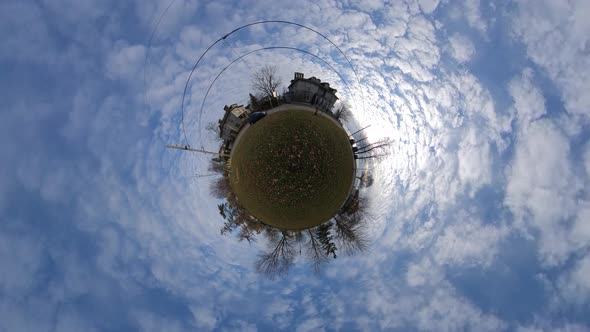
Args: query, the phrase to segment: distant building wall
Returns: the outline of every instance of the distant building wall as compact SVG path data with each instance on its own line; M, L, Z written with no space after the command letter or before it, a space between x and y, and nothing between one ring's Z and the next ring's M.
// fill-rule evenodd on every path
M225 113L224 117L219 122L220 130L220 134L221 138L225 141L233 141L236 137L241 127L245 122L248 118L249 112L243 105L232 104L232 105L224 107Z
M294 78L288 88L288 93L284 95L287 102L302 102L310 104L318 108L323 111L330 111L337 100L336 91L337 90L330 87L329 83L321 82L321 80L314 77L307 79L305 79L303 74L296 72Z

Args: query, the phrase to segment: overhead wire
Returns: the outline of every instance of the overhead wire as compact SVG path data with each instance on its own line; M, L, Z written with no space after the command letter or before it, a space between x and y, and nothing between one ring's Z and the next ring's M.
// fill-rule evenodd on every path
M184 123L184 103L189 83L194 72L205 55L216 45L221 41L226 39L229 36L245 28L256 25L270 23L277 23L293 25L306 29L315 33L323 38L336 48L344 58L346 60L354 74L361 92L361 100L363 104L363 111L364 109L364 100L361 82L357 72L351 62L342 50L342 49L326 36L320 32L303 24L282 20L264 20L243 25L235 29L221 37L211 44L207 48L200 56L193 66L186 81L181 101L181 122L183 134L187 145L190 146L186 133L186 129ZM201 114L199 112L199 125L200 123L200 118Z
M350 87L347 82L338 70L337 70L329 63L324 59L312 53L305 50L294 47L280 46L272 46L268 47L261 48L247 52L232 61L220 71L210 84L206 92L201 104L199 111L199 115L198 119L197 124L200 128L203 109L206 101L211 89L220 76L231 66L236 62L245 57L251 54L261 51L265 50L278 49L286 49L298 51L312 56L326 64L329 68L339 76L348 90L351 91ZM200 137L201 137L199 132L199 141L201 141Z
M152 42L158 28L163 18L167 13L176 0L172 0L158 19L152 31L149 39L145 57L144 61L143 72L144 99L144 105L148 106L147 93L147 86L146 69L148 64L149 56L151 49Z
M226 44L238 58L234 60L224 68L211 83L201 104L199 115L198 125L200 126L203 109L207 97L212 87L216 81L224 71L237 61L240 60L253 72L252 68L244 59L246 56L259 51L274 49L289 49L298 51L312 56L318 59L330 67L340 78L351 93L353 92L344 78L330 63L318 56L307 51L298 48L278 46L261 48L241 55L227 42L226 38L238 31L254 25L272 23L288 24L303 28L313 32L320 36L334 46L347 62L354 74L361 94L361 99L363 106L363 111L365 106L364 94L358 73L353 65L342 49L326 36L320 32L312 28L302 24L283 20L264 20L243 25L226 34L210 45L195 63L187 79L183 92L181 104L181 127L183 135L187 145L190 146L184 122L184 103L189 83L192 76L198 65L206 54L218 43L223 40ZM164 17L177 0L172 0L158 19L151 33L145 55L143 72L144 104L148 106L147 85L147 68L153 40L160 25ZM353 94L352 93L356 107L356 99ZM211 175L202 175L195 177L209 176ZM199 132L199 140L201 140L201 136Z
M236 51L234 47L233 47L228 43L226 39L224 39L225 44L230 48L237 57L240 57L240 56L237 51ZM251 73L255 72L254 71L250 65L245 61L243 57L241 57L241 58L244 64L247 66Z

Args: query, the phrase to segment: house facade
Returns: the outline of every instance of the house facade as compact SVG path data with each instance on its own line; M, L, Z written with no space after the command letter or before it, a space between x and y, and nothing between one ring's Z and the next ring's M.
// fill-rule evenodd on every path
M225 113L223 118L219 122L220 136L224 142L231 142L236 138L239 131L242 125L246 122L250 112L242 105L233 104L229 106L224 106Z
M337 90L330 87L329 83L323 82L320 79L313 77L306 79L303 73L296 72L293 79L288 87L288 91L285 95L285 100L288 102L299 102L311 104L321 110L326 112L330 111L333 106L338 99L335 94Z

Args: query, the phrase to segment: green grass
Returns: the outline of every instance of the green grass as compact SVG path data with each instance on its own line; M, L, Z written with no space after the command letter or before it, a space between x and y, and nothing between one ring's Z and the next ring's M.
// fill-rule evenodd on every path
M248 128L232 151L230 180L232 187L240 202L250 213L268 225L282 229L297 230L314 227L331 218L338 210L347 197L353 180L353 154L345 131L329 119L304 110L289 110L270 114L252 126Z

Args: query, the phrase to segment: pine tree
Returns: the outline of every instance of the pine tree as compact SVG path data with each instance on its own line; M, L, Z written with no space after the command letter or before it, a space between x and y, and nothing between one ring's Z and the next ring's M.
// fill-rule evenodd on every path
M318 226L317 231L316 229L318 239L322 245L323 250L325 251L326 255L333 255L333 259L337 257L336 252L337 249L336 246L332 240L333 238L330 233L333 223L330 221Z
M249 94L250 100L250 109L254 112L258 111L260 107L259 104L258 98L251 94Z

